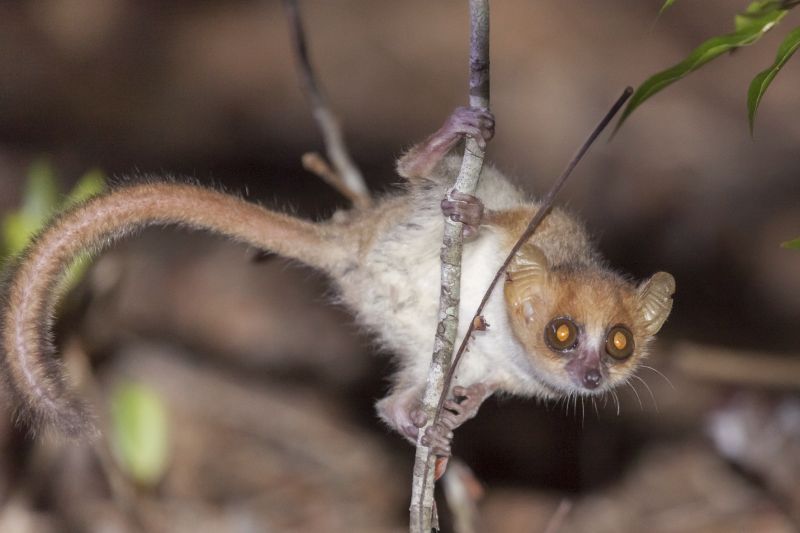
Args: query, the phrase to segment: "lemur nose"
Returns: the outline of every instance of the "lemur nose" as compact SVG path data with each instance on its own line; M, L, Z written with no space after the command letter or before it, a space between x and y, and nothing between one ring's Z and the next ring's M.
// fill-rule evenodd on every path
M590 369L585 372L583 379L583 385L588 389L595 389L600 383L602 379L602 376L598 369Z

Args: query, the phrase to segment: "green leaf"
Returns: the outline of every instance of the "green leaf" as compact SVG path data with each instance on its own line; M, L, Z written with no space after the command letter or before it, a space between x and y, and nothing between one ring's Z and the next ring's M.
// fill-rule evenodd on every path
M775 77L785 64L800 47L800 26L791 31L779 47L775 60L772 65L755 76L749 87L747 100L749 125L751 136L753 133L755 116L764 94Z
M30 220L22 215L22 213L10 213L4 216L2 226L3 232L2 236L3 240L3 245L2 250L4 255L12 256L17 254L23 250L30 238L30 235L36 230L32 230L33 226Z
M753 2L745 13L743 21L736 24L742 28L727 35L714 37L706 41L692 51L686 59L671 67L652 76L639 86L630 100L616 125L615 132L619 129L629 115L645 101L660 91L723 54L737 48L749 45L755 42L785 16L787 11L783 9L771 8L766 6L767 2Z
M27 179L27 184L23 202L22 213L30 218L45 221L52 213L58 203L59 192L54 168L50 162L43 157L33 162L29 168Z
M141 384L128 383L120 386L113 392L111 404L112 446L121 468L135 481L144 487L153 487L160 481L166 472L169 456L168 418L161 397L150 388Z
M751 3L745 10L734 17L734 28L736 32L746 30L751 27L758 24L758 19L776 11L782 10L782 2L778 0L759 0Z
M6 254L13 255L22 251L32 236L42 228L57 206L59 194L54 170L51 164L45 159L38 159L31 164L28 173L26 188L23 197L23 204L20 210L6 215L3 220L3 249Z
M780 245L784 248L800 250L800 237L799 237L792 240L784 242Z
M660 9L658 15L660 16L668 9L674 4L675 0L666 0Z
M71 206L84 201L102 192L105 188L105 173L98 169L92 169L84 174L78 181L62 204L61 208L65 209Z
M103 191L105 184L104 172L96 169L89 171L81 177L68 196L61 201L54 169L44 157L32 162L29 170L22 208L5 216L2 225L2 241L0 249L4 254L15 255L24 250L31 238L45 225L52 215ZM89 264L83 257L78 257L67 270L56 291L61 294L73 288L84 276Z

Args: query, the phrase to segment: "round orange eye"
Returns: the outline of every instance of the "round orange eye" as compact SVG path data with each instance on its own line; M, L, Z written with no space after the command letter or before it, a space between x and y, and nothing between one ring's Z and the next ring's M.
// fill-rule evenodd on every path
M558 351L564 351L572 349L577 345L578 337L578 329L574 321L567 317L559 317L549 322L545 329L545 341L551 349Z
M627 345L627 337L622 332L617 331L614 334L612 341L614 345L617 350L624 350Z
M607 335L605 344L607 353L612 357L619 360L626 359L633 353L634 347L634 340L631 331L626 327L622 325L616 325L610 329Z

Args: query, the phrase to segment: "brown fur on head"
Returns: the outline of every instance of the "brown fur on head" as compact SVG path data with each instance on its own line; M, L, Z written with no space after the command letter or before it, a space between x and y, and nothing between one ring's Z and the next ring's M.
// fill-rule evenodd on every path
M526 349L536 376L545 390L552 396L601 393L627 380L645 355L648 345L669 315L675 290L675 280L669 273L659 272L637 286L604 268L596 265L561 265L551 268L544 254L536 245L526 244L518 253L509 267L505 288L505 296L514 333Z

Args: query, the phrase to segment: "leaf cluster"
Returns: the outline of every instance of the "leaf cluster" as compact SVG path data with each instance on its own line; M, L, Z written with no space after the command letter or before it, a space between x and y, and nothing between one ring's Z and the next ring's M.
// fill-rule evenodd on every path
M734 15L734 30L730 33L710 38L697 47L681 62L650 77L637 88L616 126L617 131L631 113L647 100L665 88L724 54L754 43L781 22L791 9L800 4L800 0L759 0L750 3L744 11ZM767 89L779 72L800 46L800 26L790 31L779 47L774 62L754 77L748 89L747 100L749 127L752 135L757 110ZM666 0L662 6L659 15L672 6L676 0Z

